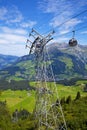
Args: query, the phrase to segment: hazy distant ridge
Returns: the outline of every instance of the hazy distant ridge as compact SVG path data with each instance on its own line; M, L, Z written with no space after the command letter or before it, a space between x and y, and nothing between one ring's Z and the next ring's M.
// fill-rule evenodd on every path
M48 52L51 60L51 64L53 69L54 75L56 80L67 78L78 77L83 77L81 78L87 77L87 46L79 45L75 47L72 48L70 47L65 43L62 44L58 43L52 43L54 44L50 44L47 48L48 48ZM17 80L22 79L26 79L31 80L35 79L35 74L34 65L35 67L33 55L29 56L30 55L26 55L17 59L17 56L16 58L16 62L13 63L10 67L6 67L6 68L0 71L0 78L13 79ZM48 72L48 77L50 77L52 75ZM49 65L48 63L47 69L48 71L49 69ZM14 58L15 60L15 57Z

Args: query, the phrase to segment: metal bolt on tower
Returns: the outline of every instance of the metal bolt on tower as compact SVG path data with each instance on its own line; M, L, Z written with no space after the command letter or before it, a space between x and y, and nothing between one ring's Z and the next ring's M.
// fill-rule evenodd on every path
M36 30L32 29L31 33L28 35L31 36L35 39L34 40L32 43L29 39L26 41L31 43L31 46L26 45L26 47L29 47L30 49L29 55L33 53L35 57L35 61L36 79L36 85L37 83L36 90L37 88L36 97L35 113L35 117L37 121L37 129L40 130L67 130L67 128L65 120L62 109L58 95L58 92L52 68L49 54L47 49L46 48L46 44L53 39L52 36L54 33L54 31L50 32L48 35L44 36L40 35ZM50 84L49 79L48 72L50 72L50 75L53 82L51 83ZM47 68L49 65L49 70L47 70Z

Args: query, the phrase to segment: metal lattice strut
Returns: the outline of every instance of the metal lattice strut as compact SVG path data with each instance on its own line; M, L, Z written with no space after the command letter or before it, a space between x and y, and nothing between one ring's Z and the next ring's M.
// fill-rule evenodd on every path
M53 35L54 31L50 32L47 36L43 36L36 31L37 30L32 29L32 30L29 36L32 36L34 39L34 41L32 42L29 40L26 41L32 43L30 47L28 45L26 46L30 48L30 50L29 54L33 54L32 53L35 55L35 59L36 67L35 65L36 75L37 88L36 97L35 115L36 120L38 121L37 126L38 126L38 130L67 130L66 124L62 110L62 109L58 95L58 92L53 72L52 67L50 63L50 58L47 50L46 49L46 45L49 41L53 39L51 36ZM52 80L53 81L50 85L49 78L47 69L48 67L48 62L49 64L49 70L51 74Z

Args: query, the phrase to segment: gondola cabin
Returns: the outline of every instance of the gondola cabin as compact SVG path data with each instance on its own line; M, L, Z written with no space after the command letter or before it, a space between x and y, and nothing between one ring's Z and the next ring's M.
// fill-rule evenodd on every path
M74 38L75 36L75 31L73 29L72 33L73 33L72 39L69 40L69 46L73 47L77 45L78 43L76 39Z
M77 45L78 43L76 39L73 38L69 40L69 46L71 46L72 47Z

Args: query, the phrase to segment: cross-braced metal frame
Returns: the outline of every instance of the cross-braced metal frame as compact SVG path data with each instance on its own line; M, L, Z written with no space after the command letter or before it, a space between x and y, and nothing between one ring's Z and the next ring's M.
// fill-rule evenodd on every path
M67 128L65 120L62 109L58 95L58 92L52 68L50 60L50 58L47 48L46 50L46 45L49 41L53 39L51 36L53 35L54 31L50 32L47 36L43 36L39 34L36 30L32 29L32 32L30 34L34 39L34 41L32 43L30 40L27 40L27 42L31 42L31 47L27 46L29 45L26 46L30 48L30 52L29 54L33 53L35 55L35 59L36 81L36 90L37 88L36 97L36 103L34 113L35 111L35 117L37 121L37 129L40 130L67 130ZM50 74L51 78L53 82L51 84L49 81L48 71L51 73ZM48 65L49 66L49 70L48 70L47 69Z

